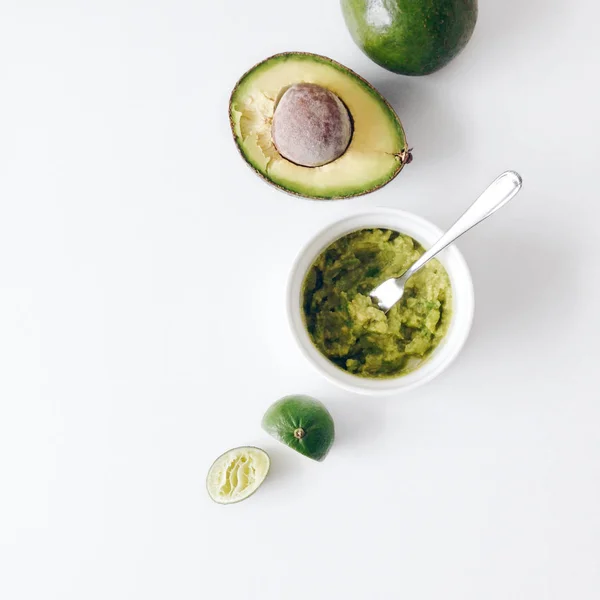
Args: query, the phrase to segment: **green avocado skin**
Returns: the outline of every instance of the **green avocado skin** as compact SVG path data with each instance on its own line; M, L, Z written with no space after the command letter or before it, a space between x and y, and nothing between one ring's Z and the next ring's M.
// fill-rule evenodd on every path
M367 56L381 66L393 72L406 75L426 75L441 69L460 53L470 39L474 30L478 13L477 0L341 0L342 11L348 28L354 40Z

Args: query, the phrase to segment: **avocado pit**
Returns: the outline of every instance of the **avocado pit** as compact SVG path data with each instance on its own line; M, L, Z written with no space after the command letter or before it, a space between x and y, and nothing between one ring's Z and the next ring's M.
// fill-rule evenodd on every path
M272 127L272 140L278 152L289 161L304 167L319 167L334 161L344 154L350 143L352 135L352 120L346 107L337 95L322 86L310 83L298 83L289 87L282 95L274 111Z

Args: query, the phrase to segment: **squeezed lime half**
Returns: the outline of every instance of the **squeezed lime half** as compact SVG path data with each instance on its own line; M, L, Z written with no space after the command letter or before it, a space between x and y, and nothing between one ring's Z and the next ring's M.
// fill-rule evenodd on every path
M252 447L239 447L228 451L215 460L207 475L207 489L211 499L220 504L230 504L242 501L254 494L266 478L270 467L270 459L267 453L260 448Z

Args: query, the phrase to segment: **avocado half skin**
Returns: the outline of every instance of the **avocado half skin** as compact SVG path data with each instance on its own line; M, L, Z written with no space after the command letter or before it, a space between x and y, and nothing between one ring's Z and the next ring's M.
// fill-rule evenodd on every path
M354 41L368 57L387 70L400 74L418 76L430 74L445 66L462 51L469 41L475 28L478 12L478 0L341 0L342 10L346 24Z
M405 140L406 136L401 120L392 106L368 81L346 66L326 56L308 52L298 51L288 51L272 55L258 62L250 68L239 78L230 95L228 109L230 127L237 150L244 161L263 181L292 196L317 201L342 200L366 195L382 188L396 178L405 165L409 164L413 161L412 147L406 146L395 170L385 182L349 195L335 195L325 198L308 195L291 190L271 180L247 160L241 144L235 133L235 124L231 109L238 86L261 65L271 60L286 57L300 56L313 57L319 60L328 62L355 77L368 87L375 91L382 101L395 116L399 127Z

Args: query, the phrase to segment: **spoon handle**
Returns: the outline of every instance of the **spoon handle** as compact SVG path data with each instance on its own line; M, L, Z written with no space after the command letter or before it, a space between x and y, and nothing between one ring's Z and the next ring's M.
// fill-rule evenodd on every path
M491 215L507 203L518 193L522 186L522 177L514 171L506 171L495 180L489 186L444 235L410 267L401 278L405 281L441 251L458 238Z

